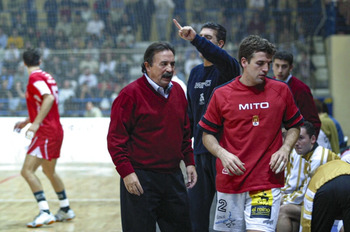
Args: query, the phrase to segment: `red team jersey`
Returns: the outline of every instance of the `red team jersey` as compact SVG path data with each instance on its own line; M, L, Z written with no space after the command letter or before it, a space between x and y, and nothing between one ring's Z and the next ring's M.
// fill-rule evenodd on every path
M283 122L284 127L288 129L292 127L299 126L303 123L303 118L295 104L293 96L287 84L268 78L266 78L265 84L257 87L249 87L244 85L239 81L240 77L214 90L206 112L199 124L199 125L205 132L216 135L221 146L238 157L245 164L246 172L241 176L232 176L227 173L222 166L222 162L218 158L216 165L217 173L216 180L217 190L224 193L241 193L256 190L263 190L283 187L284 183L284 172L277 174L273 173L269 164L271 157L282 145L282 141L281 124L275 122Z
M53 77L49 74L41 70L35 70L30 74L27 87L26 94L26 98L27 106L30 122L32 123L35 119L38 114L42 104L44 94L51 94L56 98L49 112L40 125L40 126L33 139L28 152L29 153L37 147L39 146L42 151L43 158L51 159L52 158L58 158L63 138L63 131L62 126L60 122L60 118L58 108L58 88L56 82ZM49 145L51 149L47 152L47 147L42 148L41 146L45 143ZM55 141L55 145L52 144L53 141Z

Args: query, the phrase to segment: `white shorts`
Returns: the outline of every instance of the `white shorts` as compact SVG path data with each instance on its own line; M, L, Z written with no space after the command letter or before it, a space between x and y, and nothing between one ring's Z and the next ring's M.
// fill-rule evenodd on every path
M274 232L276 227L279 212L281 197L281 192L280 188L274 188L269 190L255 191L248 192L237 194L229 194L217 192L217 204L214 225L214 230L221 231L239 232L248 230L269 231Z

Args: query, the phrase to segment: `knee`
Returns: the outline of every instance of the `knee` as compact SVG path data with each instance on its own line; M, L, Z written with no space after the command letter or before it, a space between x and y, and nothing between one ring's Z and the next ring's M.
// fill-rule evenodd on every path
M22 177L26 179L30 176L31 172L28 170L24 168L22 168L20 173Z
M284 218L288 218L288 209L287 205L281 205L279 212L279 218L283 219Z
M42 170L45 175L50 179L54 177L53 176L55 175L55 172L54 171L50 171L46 169L42 168L44 169Z

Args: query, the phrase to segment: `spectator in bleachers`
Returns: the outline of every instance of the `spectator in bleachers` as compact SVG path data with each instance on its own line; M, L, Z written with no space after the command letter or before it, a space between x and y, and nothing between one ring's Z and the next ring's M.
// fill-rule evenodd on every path
M94 91L91 90L91 88L89 88L87 83L83 83L83 84L78 87L80 88L77 88L77 94L76 94L78 98L82 100L85 99L94 98ZM83 107L81 104L77 107L80 109L84 108Z
M59 6L56 0L46 0L44 4L44 11L46 12L47 24L48 27L55 29L56 25L58 21L58 6Z
M63 31L65 35L65 36L70 37L72 32L72 25L70 21L69 21L67 16L66 15L62 15L56 26L55 30L55 34L56 34L60 31Z
M112 14L109 14L106 19L105 23L104 36L103 36L105 41L107 36L113 36L113 38L117 35L117 31L115 27L115 21L114 23L111 15ZM119 34L119 29L118 32Z
M19 82L18 81L22 83L22 86L26 86L27 85L28 75L27 69L22 60L17 64L14 74L14 78L15 82Z
M115 28L118 32L120 31L122 27L127 27L129 32L133 34L133 36L137 28L135 24L135 22L132 17L132 16L127 13L128 12L123 12L123 13L120 18L115 24Z
M242 13L238 13L233 21L233 29L235 29L236 30L232 33L234 34L233 39L234 42L237 46L241 41L241 40L247 36L247 24L244 19L244 14Z
M170 14L174 8L175 6L173 0L154 0L155 10L155 15L157 23L157 28L158 40L161 41L166 41L167 39L169 18Z
M60 114L62 114L63 115L65 111L65 107L64 107L67 100L68 102L71 98L75 97L75 90L71 83L71 81L66 79L67 80L64 80L62 85L58 94L59 106L58 104Z
M55 34L56 38L55 39L55 49L59 50L64 49L68 49L69 45L69 38L61 28L60 30L58 30ZM61 46L57 46L57 43L59 42Z
M93 58L92 54L88 52L88 53L85 54L84 59L81 60L79 64L79 68L81 72L84 72L85 69L88 68L90 69L92 73L97 73L98 71L99 63L98 65L97 59Z
M113 88L113 83L110 81L106 79L103 79L103 80L99 82L97 92L97 97L102 99L105 98L109 99L110 95L111 96Z
M26 2L25 6L27 22L26 21L27 26L35 28L37 27L37 11L36 0L26 0Z
M4 59L3 64L7 66L9 70L15 70L20 60L20 50L16 47L14 43L8 43L8 47L9 48L5 49L4 55Z
M109 0L95 0L93 4L93 7L95 12L104 23L107 24L107 19L109 15L109 6L110 8Z
M77 38L71 37L70 44L70 45L69 49L71 54L76 55L80 54L81 50L85 48L85 41L83 39L79 38Z
M89 36L94 35L95 35L100 39L101 39L103 32L103 31L105 28L105 23L101 20L97 14L94 14L92 19L87 22L86 32Z
M26 42L30 41L33 48L34 47L38 47L39 45L39 34L35 28L31 26L28 26L26 30L26 32L24 36L24 41Z
M14 18L12 22L12 26L11 30L14 31L12 30L16 29L18 34L19 35L23 36L25 33L27 25L23 22L22 14L23 13L19 12L17 13L16 13Z
M100 55L100 50L98 44L93 40L91 39L87 41L85 51L90 54L91 54L91 57L94 62L98 63L98 62ZM93 72L96 72L99 70L97 68L96 71Z
M118 48L133 48L135 44L135 37L132 32L129 28L128 26L124 26L119 30L120 32L116 38L117 49Z
M68 21L71 21L71 12L72 14L71 10L73 6L73 4L72 0L61 0L59 6L59 14L61 19L64 15L65 16L68 18Z
M257 10L263 10L265 6L265 0L248 0L248 6L250 9Z
M84 117L101 117L103 116L101 110L97 107L90 101L89 100L86 104L86 109L84 115Z
M39 44L39 48L38 48L41 54L42 61L45 62L47 61L50 56L51 52L51 51L47 46L46 48L46 44L45 41L40 41Z
M10 90L12 97L9 101L9 110L12 112L14 112L18 110L22 110L22 108L21 101L25 100L25 89L21 81L16 81L13 88Z
M46 46L50 49L55 49L56 37L54 32L54 28L50 27L48 27L41 36L41 38L40 39L45 42Z
M261 11L255 11L251 19L248 24L247 29L248 34L253 35L257 35L264 36L265 30L265 26L266 22L262 19L262 16L265 14Z
M73 15L73 19L71 25L71 39L74 38L80 38L82 41L86 34L86 22L82 20L81 13L76 13Z
M0 27L0 49L5 49L7 46L8 36L3 30L2 25Z
M113 102L117 96L118 96L120 92L123 87L123 85L117 83L117 84L114 85L113 91L110 96L110 101Z
M117 62L116 71L119 78L120 83L128 82L130 78L130 72L131 62L128 58L126 54L121 54L119 59Z
M5 15L1 14L0 15L0 23L2 30L4 34L9 35L12 29L13 28L10 28L9 24L8 19Z
M80 87L84 85L84 84L88 85L86 86L93 91L97 88L98 82L97 76L92 72L90 67L85 67L82 74L79 76L78 83Z
M89 4L85 5L82 5L81 9L80 13L81 12L82 19L87 23L89 21L93 18L93 12L89 5Z
M9 72L8 68L6 66L2 66L1 72L1 76L0 81L4 81L7 80L7 85L8 83L7 88L8 90L12 89L14 82L14 77L11 72Z
M8 84L8 80L5 80L0 82L0 99L10 100L12 97L12 95L9 89L7 88ZM6 103L0 102L0 110L9 110L9 106L8 102Z
M114 37L110 34L105 33L103 41L101 45L101 48L104 49L112 49L116 48L116 42Z
M84 7L85 8L89 8L89 4L87 0L76 0L74 1L73 2L73 13L76 14L81 14L81 13Z
M114 76L117 64L117 62L112 55L112 53L107 51L108 52L101 53L100 55L99 72L102 76L107 77L109 78Z
M63 67L62 63L62 59L57 55L53 55L46 66L46 70L53 76L55 76L55 79L59 86L63 85L62 84L63 78L66 76L64 67Z
M15 27L12 31L12 32L8 38L8 39L7 43L9 48L12 43L16 48L21 49L24 47L24 42L23 37L19 34L17 29Z
M133 10L134 12L138 12L136 15L136 20L137 24L141 29L142 33L141 34L141 40L144 41L149 41L150 39L151 30L152 22L152 17L155 11L154 0L137 0L135 5L134 6Z

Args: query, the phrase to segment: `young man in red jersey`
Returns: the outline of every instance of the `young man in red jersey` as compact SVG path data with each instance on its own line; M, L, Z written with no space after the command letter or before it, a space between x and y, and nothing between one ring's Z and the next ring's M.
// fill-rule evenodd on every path
M156 221L162 231L182 231L187 232L192 231L189 213L189 205L187 192L179 162L183 160L186 166L187 178L187 188L191 188L195 185L197 178L190 135L191 133L189 119L187 113L187 101L183 90L179 84L171 81L174 73L175 63L175 50L170 44L163 42L157 42L152 44L146 49L142 66L143 76L126 86L120 93L113 103L111 111L111 119L107 139L109 152L118 172L121 176L120 187L122 228L124 232L143 231L156 231Z
M45 224L50 224L56 221L72 220L76 216L71 208L70 210L69 202L66 195L64 185L61 179L55 171L57 160L60 155L60 151L63 139L63 130L60 122L60 118L58 108L58 90L56 82L52 76L40 69L41 60L39 51L36 49L28 49L23 54L23 60L28 69L29 77L26 93L26 99L29 116L24 121L15 123L14 130L19 131L29 123L32 123L26 132L26 137L31 139L31 143L28 149L26 157L22 168L21 173L29 185L38 203L40 213L33 221L28 223L26 227L39 227ZM59 199L60 208L55 216L50 212L48 203L45 197L42 185L35 173L40 165L44 173L50 181Z
M250 35L242 41L239 48L239 61L244 73L231 81L215 89L209 102L206 112L199 123L203 131L203 143L211 154L217 157L216 168L216 183L218 198L214 226L214 230L225 231L275 231L281 199L281 188L284 184L284 169L288 161L288 157L299 135L300 127L303 122L303 118L294 102L293 96L287 85L274 79L266 77L275 51L275 46L265 39L255 35ZM281 124L287 129L286 137L282 140Z

